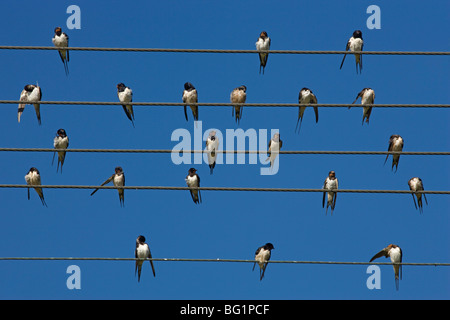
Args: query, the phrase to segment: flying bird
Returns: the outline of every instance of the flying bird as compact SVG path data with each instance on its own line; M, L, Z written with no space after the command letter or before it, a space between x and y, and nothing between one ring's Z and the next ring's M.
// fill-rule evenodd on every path
M125 113L128 118L132 123L134 128L134 115L132 103L131 105L133 93L131 89L123 84L124 83L119 83L117 86L117 94L120 101L120 102L124 103L122 106Z
M219 140L217 136L216 135L216 131L212 130L213 131L210 131L209 135L206 141L206 147L208 159L208 163L210 168L210 174L212 174L216 164L217 152L219 145Z
M268 36L267 32L266 31L262 31L255 45L256 45L256 49L259 51L263 50L267 51L270 50L271 40ZM264 75L264 71L267 63L269 53L259 53L260 65L260 69L259 73L261 74L261 68L262 70Z
M331 206L331 214L332 216L335 207L337 195L337 192L332 192L332 190L338 189L338 180L336 177L335 171L330 171L328 176L325 180L324 184L323 189L327 190L331 190L323 193L323 199L322 204L324 208L325 204L325 199L327 193L327 202L326 215L327 213L328 207Z
M125 186L125 176L122 167L119 166L115 168L115 173L103 183L100 185L103 186L113 181L114 187L121 187ZM119 199L121 207L125 206L124 205L124 189L118 189ZM96 193L99 189L97 187L91 194L91 196Z
M33 104L35 109L36 114L39 125L41 125L40 106L39 101L41 101L42 97L42 92L41 88L37 85L25 85L25 86L21 93L20 98L21 103L20 101L18 108L18 121L20 124L20 119L26 105L27 104Z
M34 186L40 186L41 184L41 177L39 171L34 167L32 167L26 175L25 178L27 185ZM43 205L47 207L47 205L44 199L44 196L42 188L37 187L33 187L39 196L40 199ZM30 198L30 190L28 187L28 201Z
M389 140L389 144L388 151L391 152L401 152L403 148L404 144L404 142L403 138L399 135L394 134L393 136L392 134ZM396 167L396 172L398 168L398 166L400 155L394 154L392 156L393 160L392 161L392 169L391 167L392 171L395 164ZM386 157L384 164L385 164L389 156L389 153Z
M310 89L306 88L302 88L299 93L299 95L298 100L299 104L317 104L317 99L313 92ZM298 119L297 121L296 130L298 129L300 132L301 124L306 107L304 106L300 106L299 109ZM316 121L317 124L319 117L318 110L318 106L314 106L314 109ZM300 122L300 127L299 125Z
M233 114L231 115L235 116L236 121L239 125L240 120L242 117L243 104L246 102L246 86L242 85L242 86L236 88L231 92L230 96L230 100L233 105L234 103L233 110Z
M187 175L185 180L187 184L188 187L191 188L190 191L191 197L195 204L198 204L202 202L200 190L192 188L199 188L200 186L200 178L196 172L197 170L194 168L190 168Z
M410 190L414 192L419 191L424 191L423 183L421 179L422 178L416 177L409 179L408 183ZM417 205L413 193L412 195L416 209L419 209L420 213L423 213L422 193L415 193L415 194L417 198ZM423 196L427 205L428 205L427 199L426 198L426 194L423 194Z
M55 47L69 47L69 36L65 33L61 31L63 30L59 27L56 27L54 31L55 33L53 39L52 37L52 41ZM65 49L61 49L63 50L58 50L59 52L60 57L64 65L64 67L66 75L70 74L69 73L68 65L69 59L69 51Z
M402 263L402 251L400 247L396 245L392 244L390 244L385 248L383 249L371 258L370 262L371 262L376 259L383 256L387 258L389 256L391 261L394 265L393 266L395 274L395 280L396 288L398 291L399 287L399 282L402 278L402 266L400 265L396 265L396 263Z
M373 89L369 88L363 88L358 94L355 100L352 104L354 104L360 97L361 99L361 104L363 105L367 105L374 104L375 94ZM372 111L372 107L368 106L369 107L364 106L366 107L363 107L363 115L362 124L364 124L364 119L369 125L369 119ZM349 110L352 107L348 107Z
M184 85L184 89L182 98L183 102L189 105L192 111L194 119L194 121L198 121L198 104L197 106L198 100L198 94L196 89L191 83L187 82ZM184 110L186 121L188 121L187 111L186 106L184 106Z
M265 245L258 248L255 253L255 258L256 262L254 263L252 271L253 271L256 265L257 262L260 268L260 281L263 279L265 272L266 269L271 256L271 252L274 248L273 244L271 243L266 243Z
M346 51L350 50L352 52L358 52L363 51L363 47L364 41L363 43L362 32L359 30L357 30L353 32L353 36L348 40L346 47ZM361 75L362 67L362 55L357 53L355 53L356 69L357 74L358 72L358 65L359 67L359 72ZM346 55L345 53L343 59L341 63L340 69L342 69Z
M56 137L54 138L54 142L53 144L55 149L67 149L69 145L69 139L64 129L59 129L56 134ZM58 171L59 165L61 168L61 172L62 174L62 170L65 159L66 153L65 151L58 151L58 156L57 173ZM53 165L55 157L55 151L53 155L52 165Z
M146 239L144 236L140 235L136 240L135 258L140 259L152 259L151 251L150 250L149 246L146 242L145 244ZM135 276L136 274L136 270L138 274L138 282L140 282L140 278L141 274L142 266L144 262L143 260L136 260L135 265ZM154 265L152 260L149 260L149 261L151 265L154 277L156 277Z
M275 133L272 138L269 142L268 147L268 153L269 157L265 160L268 161L270 160L270 167L273 168L274 163L276 159L283 144L282 140L280 139L280 135L279 133Z

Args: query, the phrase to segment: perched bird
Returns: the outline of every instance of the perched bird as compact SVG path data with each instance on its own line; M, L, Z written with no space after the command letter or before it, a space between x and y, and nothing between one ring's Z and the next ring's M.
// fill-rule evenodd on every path
M246 86L242 85L242 86L236 88L231 92L230 97L230 101L233 105L234 103L233 110L233 114L231 115L235 116L236 121L239 125L240 120L242 117L243 104L246 102Z
M266 50L266 51L270 50L271 40L268 36L267 32L266 31L262 31L255 45L256 45L256 50L260 51L261 50ZM261 69L262 67L263 75L267 62L269 53L259 53L260 65L260 69L259 73L261 73Z
M196 89L191 83L187 82L184 85L184 89L182 98L183 102L184 103L189 104L190 107L192 111L194 119L194 121L198 121L198 104L197 106L198 100L198 94ZM184 110L186 121L188 121L187 111L186 106L184 106Z
M187 175L185 180L186 182L188 187L191 188L190 191L191 197L195 204L198 204L202 202L200 190L192 189L193 188L199 188L200 186L200 178L196 172L197 170L194 168L190 168Z
M416 177L409 179L408 183L410 190L415 192L418 191L424 191L423 183L421 179L422 178ZM418 207L421 214L423 211L422 193L415 193L415 194L417 198L417 205L413 193L412 195L416 209L418 209ZM426 194L423 194L423 196L427 205L428 205L427 199L426 198Z
M252 271L253 271L256 265L257 262L260 268L260 281L263 279L265 272L266 269L271 256L271 252L274 248L273 244L271 243L266 243L265 245L258 248L255 253L255 258L256 262L254 263Z
M134 128L134 117L133 106L129 103L133 101L132 100L133 93L131 89L123 84L124 83L119 83L117 86L117 94L120 101L120 102L124 103L122 106L125 113L128 118L132 123Z
M374 103L375 95L374 90L370 88L363 88L358 94L355 100L352 104L354 104L360 97L361 99L361 104L364 105L369 105ZM366 120L366 123L369 123L369 119L371 114L372 108L373 107L363 107L363 115L362 124L364 124L364 120ZM349 110L352 107L348 107Z
M393 264L398 263L402 263L402 251L400 247L396 245L392 244L390 244L385 248L383 249L371 258L370 262L371 262L376 259L383 256L387 258L388 257L390 257L391 261ZM398 291L399 287L399 281L402 277L402 266L400 265L393 265L394 270L395 274L395 280L396 288Z
M265 160L268 161L270 160L270 167L272 168L274 164L275 160L278 155L281 148L283 144L282 140L280 139L280 135L279 133L275 133L272 138L269 142L268 147L268 153L269 157Z
M69 139L64 129L59 129L56 134L56 137L54 138L54 142L53 144L55 149L67 149L69 145ZM61 166L61 174L66 154L66 152L64 151L58 151L58 156L57 173L58 171L59 166ZM54 161L55 155L55 151L53 155L52 166Z
M363 43L362 32L359 30L357 30L353 32L353 36L348 40L346 47L346 51L351 50L349 51L354 52L363 51L363 47L364 41ZM362 69L362 55L360 54L355 53L356 67L356 71L358 74L358 65L359 67L359 73L361 73ZM341 63L340 69L342 69L346 55L345 53L343 59Z
M317 99L313 92L310 89L306 88L302 88L299 93L299 95L298 100L299 104L317 104ZM306 107L300 105L299 110L298 119L296 127L300 132L301 124ZM314 106L315 117L316 119L316 124L318 121L319 116L318 111L318 107ZM300 122L300 127L299 125Z
M206 147L208 158L208 162L210 169L210 174L212 174L216 164L217 152L219 145L219 140L217 136L216 135L216 131L212 130L213 131L210 131L209 135L206 141Z
M60 27L56 27L54 31L55 33L53 39L52 37L52 41L55 47L69 47L69 38L67 34L63 32L61 28ZM70 74L69 73L68 65L69 59L69 51L65 49L61 49L63 50L58 50L59 52L60 57L64 65L64 67L66 75Z
M336 177L335 171L330 171L328 176L325 180L324 184L323 189L330 190L338 189L338 180ZM323 200L322 202L324 208L325 204L325 197L327 193L327 202L326 215L327 213L328 207L331 206L331 214L332 216L335 207L337 195L337 192L334 192L330 191L328 192L324 192L323 195Z
M146 242L145 244L146 239L144 236L140 235L136 240L135 258L144 259L152 259L151 251L150 250L149 246ZM140 260L136 260L135 265L135 276L136 274L136 270L138 273L138 282L140 282L141 271L144 261ZM154 265L152 260L149 260L149 261L151 265L154 277L156 277Z
M388 151L391 152L401 152L403 148L404 144L404 140L403 139L400 135L394 135L396 134L390 136L389 143ZM391 167L392 171L395 164L396 170L397 172L400 155L394 154L392 156L393 160L392 161L392 169ZM389 156L389 153L386 157L384 164L385 164Z
M41 179L39 171L34 167L32 167L26 175L25 178L27 185L34 186L42 185L41 184ZM42 188L37 187L33 187L39 196L40 199L43 205L47 207L47 205L44 199L44 196ZM28 187L28 201L30 198L30 190Z
M103 183L100 185L103 186L113 181L114 187L121 187L125 186L125 176L122 167L119 166L115 168L115 173ZM120 204L123 208L124 204L124 189L118 189ZM99 189L97 187L91 194L91 196L96 193Z
M27 104L33 104L35 109L36 114L39 125L41 125L40 106L39 101L41 101L42 97L42 92L41 88L37 85L26 85L22 91L20 96L20 100L21 102L18 107L18 121L20 124L20 119L26 105Z

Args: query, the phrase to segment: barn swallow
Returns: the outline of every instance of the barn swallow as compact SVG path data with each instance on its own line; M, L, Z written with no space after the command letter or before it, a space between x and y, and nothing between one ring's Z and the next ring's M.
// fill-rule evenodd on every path
M41 185L41 179L39 171L35 168L33 166L26 175L25 178L27 185L35 185L33 186ZM44 199L44 196L42 188L36 187L35 186L35 190L39 196L40 199L43 205L47 207L46 203ZM30 198L30 190L28 187L28 201Z
M280 139L280 135L279 133L275 133L272 138L269 142L268 148L268 152L267 152L269 156L266 160L266 161L270 160L270 167L272 168L274 164L275 160L278 155L281 148L283 144L282 140Z
M184 89L182 98L183 102L184 103L189 104L190 107L192 111L194 119L194 121L198 121L198 105L195 103L198 103L198 94L196 89L191 83L187 82L184 85ZM188 121L187 111L186 106L184 106L184 110L186 121Z
M353 36L348 40L346 47L346 51L350 50L351 52L363 51L363 47L364 41L363 43L362 32L359 30L357 30L353 32ZM359 67L359 72L361 75L362 67L362 55L360 54L353 54L355 55L356 63L356 71L358 74L358 65ZM341 63L340 69L342 69L346 55L345 53L343 59Z
M69 47L69 36L65 33L61 31L63 30L59 27L56 27L54 31L55 33L54 38L53 36L52 41L55 47ZM58 50L59 52L60 57L64 65L66 75L70 74L69 73L68 65L69 59L69 50Z
M268 35L266 31L262 31L255 45L257 50L270 50L271 40L268 36ZM259 53L260 65L260 69L259 73L261 73L261 69L262 67L263 75L267 62L269 53Z
M246 102L246 87L247 86L243 85L237 88L236 88L231 92L230 96L230 100L233 105L234 103L233 110L233 114L231 115L235 116L236 121L239 125L240 120L242 117L243 104Z
M35 109L36 114L39 125L41 125L40 106L39 101L41 101L42 96L42 92L41 88L37 85L26 85L22 91L20 96L20 100L21 102L18 107L18 121L20 124L20 119L26 105L27 104L33 104Z
M330 171L329 174L324 183L323 189L329 190L338 189L338 179L336 178L335 171ZM331 214L332 216L335 207L337 195L337 192L324 192L323 195L323 200L322 202L324 208L325 204L325 197L327 193L327 202L326 215L327 213L328 207L331 206Z
M194 168L190 168L187 175L185 180L189 188L199 188L200 186L200 178L196 172L197 170ZM190 193L193 200L195 204L198 204L202 202L200 190L198 190L190 189Z
M298 100L299 104L317 104L317 99L316 97L310 89L306 88L302 88L299 93L299 95ZM301 124L306 107L299 106L299 110L298 119L296 127L296 131L298 126L300 132ZM318 111L318 107L314 106L315 117L316 119L316 124L318 121L319 116ZM300 125L299 127L299 123L300 121Z
M388 257L390 257L392 263L402 263L402 251L400 247L396 245L392 244L391 244L387 246L387 247L383 249L371 258L370 262L371 262L376 259L383 256L387 258ZM400 265L393 265L394 270L395 274L395 280L396 288L398 291L399 287L399 281L402 277L402 266Z
M100 185L103 186L113 181L114 187L121 187L125 186L125 176L122 167L119 166L115 168L115 173L103 183ZM120 204L123 208L124 204L124 189L118 189ZM100 189L95 189L91 194L91 196L99 190Z
M217 155L216 151L218 150L219 144L219 140L217 136L216 135L216 131L210 131L209 135L206 141L206 147L208 158L208 162L210 169L210 174L212 174L216 164L216 159Z
M260 268L260 281L263 279L265 272L266 269L271 256L271 252L274 248L273 244L271 243L266 243L265 245L258 248L255 253L255 258L256 262L254 263L252 271L253 271L256 265L257 262Z
M363 88L358 94L355 100L352 104L354 104L360 97L361 99L361 104L365 105L369 105L374 103L375 95L374 90L370 88ZM363 107L363 115L362 124L364 124L364 120L366 120L366 123L369 123L369 119L371 114L372 108L373 107ZM352 107L348 107L349 110Z
M56 136L54 139L54 148L57 149L67 149L69 145L69 139L64 129L59 129L56 134ZM58 171L59 166L61 166L61 174L66 154L66 152L64 151L58 151L58 156L57 173ZM55 151L53 155L52 166L54 161L55 155Z
M128 103L132 102L132 99L133 93L131 89L123 84L124 83L119 83L117 86L117 94L120 101L121 102L127 104L122 105L124 111L129 120L132 122L134 128L134 117L133 106Z
M135 258L144 259L152 259L151 251L150 250L149 245L145 242L146 240L144 236L140 235L136 240ZM138 282L140 282L141 271L144 261L140 260L136 260L135 265L135 276L136 274L136 270L138 273ZM152 260L149 260L151 265L154 277L156 277L154 265Z
M404 144L404 140L403 139L400 135L394 135L396 134L390 136L389 143L388 151L401 152L403 148ZM395 164L396 170L397 172L400 155L394 154L393 155L392 168L391 167L392 171ZM385 164L389 156L389 153L386 157L384 164Z
M418 191L424 191L423 183L421 179L422 178L416 177L409 179L408 183L410 190L415 192ZM424 212L423 211L422 193L415 193L417 198L417 205L413 193L412 195L416 209L419 208L420 213ZM426 197L426 194L423 194L423 196L427 205L428 205Z

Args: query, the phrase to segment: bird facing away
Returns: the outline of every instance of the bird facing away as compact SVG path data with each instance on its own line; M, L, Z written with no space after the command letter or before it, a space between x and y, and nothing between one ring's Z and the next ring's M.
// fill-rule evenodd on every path
M133 108L132 104L130 104L132 101L133 93L131 89L123 84L124 83L119 83L117 86L117 94L120 101L120 102L124 103L122 106L125 113L128 118L132 123L132 124L134 128L134 115Z
M210 174L212 174L216 164L217 152L219 145L219 140L217 136L216 135L216 131L212 130L213 131L210 131L209 135L206 141L206 147L208 159L208 163L210 168Z
M192 189L190 189L190 194L195 204L198 204L202 202L200 190L193 188L199 188L200 186L200 178L196 172L198 171L194 168L190 168L187 175L185 180L187 184L187 186Z
M25 177L25 180L28 186L29 185L37 186L41 185L41 177L39 171L34 167L32 167L28 172ZM42 188L37 187L33 187L39 196L40 199L43 205L47 207L46 203L44 199L44 196ZM28 194L28 201L30 198L30 190L31 189L27 188Z
M394 134L393 136L392 134L389 140L389 144L388 151L391 152L401 152L403 148L404 144L404 142L403 138L399 135ZM393 167L396 166L396 171L394 172L397 172L400 155L394 154L392 156L393 160L392 161L392 166L391 170L393 170ZM386 157L384 164L385 164L389 156L389 153Z
M260 268L260 282L264 277L264 275L269 261L271 256L271 252L274 248L273 244L271 243L266 243L265 245L258 248L255 253L255 260L256 262L254 263L252 271L253 271L256 265L257 262Z
M324 184L323 189L330 190L338 189L338 180L336 177L335 171L330 171L328 176L325 180ZM335 207L337 195L337 192L334 192L330 191L328 192L324 192L323 195L323 200L322 202L324 208L325 204L325 198L327 194L327 202L326 215L327 213L328 207L331 206L331 214L332 216Z
M103 183L100 185L103 186L113 181L114 187L121 187L125 186L125 176L122 167L119 166L115 168L115 173ZM118 191L120 204L122 208L124 205L124 189L119 188ZM96 193L99 189L97 187L91 194L91 196Z
M359 30L355 30L357 31L354 31L352 36L348 41L346 47L346 51L351 50L349 51L354 52L363 51L363 47L364 41L363 43L362 32ZM359 72L361 75L362 67L362 55L357 53L355 53L356 68L356 72L358 75L358 65L359 67ZM346 55L345 53L343 59L341 63L340 69L342 69Z
M234 105L233 107L233 111L232 116L235 116L236 122L239 124L242 117L243 105L246 101L246 89L247 89L245 85L240 86L234 89L233 90L230 95L230 102Z
M146 239L144 236L140 235L136 240L135 258L138 259L152 259L151 251L150 250L149 246L146 242L145 244ZM144 261L142 260L136 260L135 265L135 274L136 276L136 270L138 274L138 282L140 282L140 280L141 272ZM154 278L156 275L154 265L152 260L149 260L152 270Z
M194 121L198 121L199 117L198 107L197 102L198 104L198 94L196 89L190 82L186 82L184 85L184 89L182 97L183 103L185 103L189 105L192 111L194 119ZM184 110L186 121L188 121L187 111L186 106L184 106Z
M283 142L280 138L280 134L279 133L275 133L272 138L269 142L268 147L268 152L267 152L269 157L265 160L268 161L270 160L270 167L273 168L273 166L283 144Z
M37 85L25 85L25 86L21 93L20 97L20 101L21 101L18 107L18 122L20 123L21 116L23 112L26 105L27 104L33 104L35 109L36 114L39 125L41 125L40 106L39 101L41 101L42 97L42 92L41 88Z
M256 45L256 50L260 51L263 50L267 51L270 50L271 40L268 36L267 32L266 31L262 31L255 45ZM266 66L269 54L270 53L259 53L260 65L260 69L259 73L261 74L261 68L263 73L263 75Z
M402 263L402 251L400 247L396 245L392 244L390 244L385 248L383 249L371 258L370 262L371 262L376 259L383 256L387 258L390 257L391 262L394 264L393 266L395 274L395 278L396 290L400 289L399 288L399 282L402 278L402 266L400 265L395 265L395 263Z
M412 177L408 182L408 183L410 190L415 192L418 191L424 191L423 183L420 177ZM419 213L423 213L422 193L415 193L415 194L417 198L417 205L413 193L412 195L416 209L419 209ZM423 196L427 205L428 205L426 194L423 194Z
M374 104L375 94L373 89L369 88L363 88L358 94L356 98L352 103L353 105L360 97L361 99L361 104L364 105L369 105ZM362 124L364 124L364 119L368 125L369 123L369 119L372 111L372 107L369 106L365 107L367 106L363 107L363 115ZM352 107L348 107L349 110Z
M313 92L310 89L306 88L302 88L299 93L299 95L298 100L299 104L317 104L317 99ZM298 126L298 131L300 131L302 121L304 113L306 109L306 107L304 106L300 106L299 108L298 121L297 119L296 132ZM319 117L318 110L318 106L314 106L314 109L316 121L317 124ZM299 125L300 122L300 127Z
M53 144L55 149L67 149L69 145L69 139L64 129L59 129L56 134L56 137L54 138L54 142ZM62 170L65 159L66 153L65 151L58 151L58 156L57 173L58 171L59 165L61 168L61 172L62 174ZM53 165L56 151L53 155L52 165Z
M55 47L69 47L69 38L67 34L63 32L61 28L60 27L56 27L54 31L55 33L53 39L52 37L52 41ZM65 49L58 50L61 59L64 65L66 76L68 76L69 72L68 66L69 58L69 51Z

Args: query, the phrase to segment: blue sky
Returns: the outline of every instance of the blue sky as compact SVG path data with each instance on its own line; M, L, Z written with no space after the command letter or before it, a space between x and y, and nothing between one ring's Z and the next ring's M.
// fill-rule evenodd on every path
M409 194L339 194L333 216L324 212L321 193L202 192L203 204L194 205L188 191L125 191L125 208L120 207L116 190L101 190L91 198L90 190L44 189L48 209L42 206L34 190L28 202L25 189L1 189L2 219L0 226L0 257L133 257L136 236L145 235L155 258L194 258L253 259L256 248L269 241L274 244L272 260L366 261L391 242L403 248L403 262L450 262L448 200L446 195L429 195L423 214L416 210ZM0 44L50 46L55 26L70 34L70 46L223 49L253 49L260 32L265 29L272 39L272 50L343 50L354 29L362 29L366 51L448 51L448 1L419 2L365 1L225 1L135 1L61 1L46 5L32 1L13 1L2 7ZM362 76L355 73L354 58L349 55L340 71L341 55L270 55L264 76L259 74L259 60L256 54L198 54L91 52L71 51L69 64L70 74L68 78L56 51L1 51L1 100L18 100L24 85L39 82L45 101L117 101L116 86L120 81L133 89L135 102L180 102L184 83L189 81L198 89L200 102L228 102L232 88L247 85L247 103L296 103L300 88L309 87L321 103L351 103L362 88L371 86L376 92L375 104L448 104L448 58L443 56L365 56ZM381 290L367 289L367 266L347 266L271 264L262 282L248 263L155 262L156 278L152 278L149 263L144 265L140 284L134 276L134 262L0 261L0 299L450 299L450 268L405 266L399 292L395 290L392 266L381 266ZM306 109L300 134L294 133L298 112L296 108L245 108L240 127L244 129L279 129L284 150L311 150L386 151L391 134L400 134L405 140L404 151L449 151L448 113L447 109L373 109L369 125L361 125L361 108L319 108L319 123L315 123L313 110ZM81 106L41 105L42 126L38 126L32 105L26 107L19 125L16 105L1 105L2 147L51 148L56 131L63 127L70 137L70 148L105 148L172 149L177 143L170 140L173 130L183 128L193 132L192 114L186 123L182 107L135 107L135 129L119 106ZM401 156L398 171L394 174L382 156L285 155L280 158L280 171L274 176L260 176L261 164L217 165L212 176L206 163L195 165L204 187L258 187L321 188L330 169L335 171L342 189L379 189L408 190L408 179L421 176L426 190L450 190L448 157ZM127 186L184 186L189 164L174 165L169 155L68 153L62 175L51 164L52 153L0 153L1 184L25 184L24 176L32 165L40 170L44 184L99 185L120 165L125 171ZM216 128L222 131L238 128L228 107L200 107L203 129ZM381 7L381 30L368 30L366 8L373 3ZM66 8L73 3L81 8L81 30L68 30ZM81 268L81 290L68 290L66 268L73 263Z

